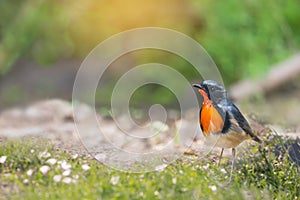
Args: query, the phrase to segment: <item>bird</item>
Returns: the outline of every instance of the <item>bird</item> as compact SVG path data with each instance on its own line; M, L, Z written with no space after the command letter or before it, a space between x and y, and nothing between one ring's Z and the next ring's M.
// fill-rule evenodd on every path
M193 87L197 88L199 92L203 98L203 102L199 114L199 123L203 134L210 144L213 144L213 148L216 147L220 147L221 151L218 164L219 165L221 161L224 149L227 148L232 148L232 156L231 171L228 183L230 183L232 179L232 175L234 167L235 162L236 148L239 144L248 139L251 139L259 143L263 142L259 137L255 135L248 122L236 105L229 100L227 92L223 85L213 80L205 80L199 84L192 84Z

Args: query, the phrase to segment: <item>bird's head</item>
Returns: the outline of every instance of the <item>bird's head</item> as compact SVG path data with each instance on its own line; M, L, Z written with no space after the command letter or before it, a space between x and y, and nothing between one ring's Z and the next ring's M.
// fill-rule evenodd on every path
M211 80L206 80L199 84L193 84L192 86L198 89L202 96L203 96L204 100L207 99L208 99L218 104L219 103L222 101L227 100L227 93L223 85L222 85L215 81Z

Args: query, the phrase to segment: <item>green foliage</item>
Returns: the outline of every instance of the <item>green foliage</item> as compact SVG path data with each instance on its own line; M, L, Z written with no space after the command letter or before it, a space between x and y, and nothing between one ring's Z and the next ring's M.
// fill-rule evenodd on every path
M250 1L228 0L230 1L206 1L198 2L197 6L202 14L205 21L204 29L197 37L212 56L221 70L226 82L231 83L242 78L252 78L263 74L274 64L286 58L294 53L299 49L300 43L300 11L300 2L295 0L289 1L280 0Z
M71 1L46 1L30 0L26 1L14 0L3 0L0 4L0 34L1 38L0 47L0 59L3 73L21 56L29 55L39 62L44 63L52 62L67 56L85 56L96 44L113 34L130 28L146 26L161 26L175 29L196 37L199 41L208 51L221 69L225 80L230 83L244 77L253 77L264 73L268 67L292 54L299 48L300 42L299 2L295 0L287 1L282 0L250 1L229 0L225 2L193 0L189 2L175 1L170 2L173 6L169 7L167 1L159 6L153 7L152 3L140 4L137 0L132 8L125 9L121 0L112 3L90 0L79 9L77 4ZM142 19L139 12L135 8L139 5L140 9L145 11ZM152 7L157 9L157 18L151 15ZM181 9L181 13L177 16L171 13ZM185 69L182 73L188 73L189 68ZM188 78L194 78L192 74L188 74ZM113 16L122 18L113 20ZM167 7L170 13L165 12ZM184 68L187 63L182 63ZM173 20L179 20L175 24Z
M242 165L241 171L243 175L240 181L245 182L251 185L255 185L259 188L271 191L276 199L295 199L300 196L300 190L299 192L300 184L300 165L299 167L300 162L299 157L295 157L295 160L292 160L291 157L297 149L293 148L292 144L296 144L296 141L291 139L287 139L277 135L271 134L268 138L265 146L260 146L258 150L260 156L248 156L247 158L248 164ZM300 152L299 152L294 155L300 155Z
M218 167L209 160L204 158L200 160L195 157L184 156L164 169L159 171L144 173L127 173L114 170L89 158L71 155L58 151L42 142L30 142L30 140L24 140L17 142L13 141L0 146L0 156L7 156L6 162L0 165L0 176L1 184L6 184L6 191L0 191L0 196L16 199L72 199L76 198L81 199L191 199L281 199L295 199L299 194L299 167L294 166L285 152L278 151L287 145L286 141L279 137L268 138L266 144L260 147L250 147L252 153L249 152L238 159L233 181L227 185L230 168L230 162L222 164ZM64 161L70 165L70 174L62 175L65 171L60 163ZM42 173L41 167L46 165L50 167L46 174ZM61 176L61 180L56 182L54 176ZM67 177L71 178L71 182L62 181ZM49 159L55 159L56 163L50 164ZM88 170L83 170L83 165L90 166ZM225 170L220 167L226 166Z
M30 49L34 42L36 42L38 36L42 30L42 27L45 21L45 18L50 15L47 12L49 6L41 3L38 1L28 1L24 3L13 1L7 1L3 0L5 1L1 1L0 12L1 12L0 23L2 28L0 32L1 39L0 48L0 64L2 73L6 72L16 60ZM9 9L6 13L1 11ZM19 4L21 3L21 7Z
M241 79L252 78L263 75L272 65L285 59L298 51L300 46L300 4L298 0L268 0L262 1L256 0L248 1L232 0L224 1L192 0L188 1L176 0L163 0L159 5L151 1L142 2L137 0L125 1L121 0L107 1L88 0L83 3L78 3L71 0L61 1L41 0L1 0L0 5L0 73L5 73L21 57L32 59L40 64L46 65L64 58L84 58L97 44L115 34L133 28L149 26L165 27L180 31L196 39L206 49L218 66L226 84L230 84ZM156 62L171 66L185 76L189 81L200 80L200 76L187 61L177 56L158 51L144 50L140 53L136 53L108 73L106 87L102 90L109 90L114 85L113 80L117 79L118 74L135 66L143 63ZM139 98L137 93L136 106L141 102L147 104L152 103L175 104L173 95L161 87L144 89L140 94L152 93L151 98ZM103 105L109 95L104 91L99 95L106 97L99 99L99 104ZM123 68L127 60L131 66ZM139 95L143 97L147 95Z

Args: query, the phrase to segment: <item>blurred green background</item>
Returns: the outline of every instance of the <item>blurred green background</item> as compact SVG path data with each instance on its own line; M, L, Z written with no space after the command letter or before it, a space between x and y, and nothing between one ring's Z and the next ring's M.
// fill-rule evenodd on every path
M117 0L81 0L0 0L0 108L40 99L57 97L71 100L72 86L76 72L85 56L98 44L112 35L122 31L138 27L153 26L164 27L180 31L195 39L207 50L221 71L224 81L227 86L242 79L253 79L264 75L272 65L289 57L298 51L300 44L300 2L296 0L242 0L213 1L205 0L165 0L161 1ZM110 95L113 84L123 72L136 65L149 62L159 62L173 67L185 76L190 81L199 80L199 75L193 71L186 61L171 54L149 50L144 50L140 52L135 52L125 58L121 58L117 61L123 63L123 69L113 67L107 72L104 87L99 90L97 101L99 105L105 105ZM133 105L152 103L162 103L170 106L176 101L174 95L165 88L157 86L148 86L140 89L134 94ZM151 91L151 97L144 96Z

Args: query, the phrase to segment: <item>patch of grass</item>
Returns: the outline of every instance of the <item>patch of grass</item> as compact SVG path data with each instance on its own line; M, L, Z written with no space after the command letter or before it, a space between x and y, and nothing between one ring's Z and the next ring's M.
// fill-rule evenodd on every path
M241 167L241 172L244 176L241 176L240 183L245 183L250 185L254 185L258 188L270 191L276 199L296 199L300 197L300 172L299 157L295 157L296 154L300 156L300 152L296 153L295 151L300 151L294 148L297 141L290 139L284 138L280 136L272 134L268 136L267 140L267 144L258 148L258 156L249 155Z
M69 155L40 142L12 141L0 146L0 156L7 156L5 163L0 164L0 197L18 199L141 199L262 199L278 198L283 199L296 199L300 192L295 188L299 188L299 169L292 164L286 154L277 154L274 143L268 144L264 147L254 148L252 154L247 155L238 161L235 172L233 181L230 185L226 185L229 176L230 164L223 163L220 167L215 166L210 159L199 160L195 157L184 156L164 169L159 171L144 173L127 173L114 170L92 159L76 155ZM276 144L280 146L279 140L275 140Z

